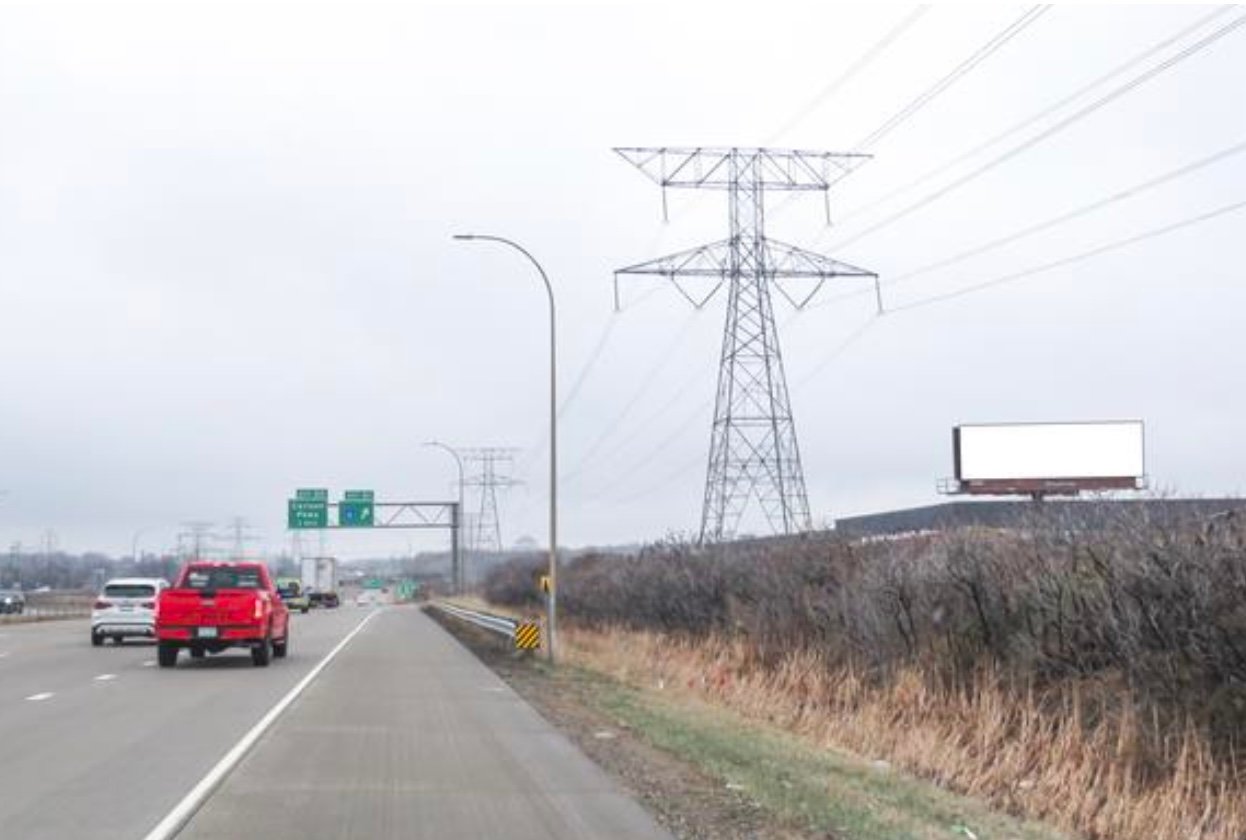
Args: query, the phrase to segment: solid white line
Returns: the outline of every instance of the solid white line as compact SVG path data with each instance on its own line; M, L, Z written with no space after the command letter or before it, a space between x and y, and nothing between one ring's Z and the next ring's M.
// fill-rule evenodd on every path
M319 662L313 669L264 715L160 822L146 835L145 840L168 840L176 835L188 822L277 719L336 656L380 611L370 613Z
M50 698L54 696L54 693L50 692L43 692L26 697L25 699L29 701L42 701Z

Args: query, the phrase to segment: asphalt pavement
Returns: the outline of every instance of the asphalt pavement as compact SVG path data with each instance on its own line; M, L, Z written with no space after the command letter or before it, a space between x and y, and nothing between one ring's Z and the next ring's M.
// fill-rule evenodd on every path
M184 652L173 672L155 667L155 645L138 641L92 648L86 619L0 626L0 837L39 840L142 838L280 698L365 616L367 610L345 607L293 616L290 656L263 669L253 667L248 652L241 649L192 662Z
M376 615L309 684L192 818L179 838L475 838L496 837L517 840L668 838L646 813L568 741L446 632L415 608L389 608ZM0 836L37 840L142 838L181 802L246 733L371 612L345 607L292 616L291 656L262 669L253 667L245 649L193 662L183 653L175 670L155 668L155 647L142 641L92 648L87 620L72 620L0 627Z
M325 838L442 840L492 838L511 840L656 840L669 837L638 804L449 634L418 610L399 607L379 614L304 692L180 833L179 840L223 840L247 836L271 840Z

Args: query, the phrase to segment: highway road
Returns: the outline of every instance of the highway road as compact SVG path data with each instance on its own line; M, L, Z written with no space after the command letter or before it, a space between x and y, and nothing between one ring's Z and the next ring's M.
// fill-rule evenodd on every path
M413 607L380 610L313 680L190 820L179 838L350 837L665 838L666 834L595 766L441 628ZM256 669L244 650L193 662L184 655L175 671L154 668L154 646L142 643L91 648L85 620L0 627L0 836L26 838L142 838L182 801L238 741L371 612L346 608L294 616L290 658Z

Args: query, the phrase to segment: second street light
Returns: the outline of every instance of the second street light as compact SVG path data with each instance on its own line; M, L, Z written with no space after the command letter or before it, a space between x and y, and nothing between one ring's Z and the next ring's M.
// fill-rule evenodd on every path
M536 258L518 243L502 237L490 235L459 234L454 236L455 240L496 242L513 248L529 260L540 275L548 295L550 342L549 376L550 444L549 482L550 486L549 519L549 557L548 566L549 588L547 603L548 654L551 662L556 660L557 548L557 414L556 391L556 317L554 296L548 276Z
M430 447L437 447L446 451L454 457L458 468L458 511L456 517L454 555L453 562L455 569L455 586L459 594L463 594L466 588L467 573L464 565L463 548L462 525L464 518L463 508L464 496L464 471L462 459L455 449L437 440L427 441L424 445Z

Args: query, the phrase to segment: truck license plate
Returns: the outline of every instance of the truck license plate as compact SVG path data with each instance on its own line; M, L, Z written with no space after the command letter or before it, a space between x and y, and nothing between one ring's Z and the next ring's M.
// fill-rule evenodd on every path
M218 628L214 627L198 627L196 633L197 638L218 638Z

